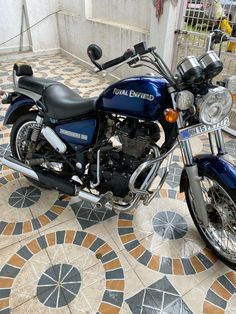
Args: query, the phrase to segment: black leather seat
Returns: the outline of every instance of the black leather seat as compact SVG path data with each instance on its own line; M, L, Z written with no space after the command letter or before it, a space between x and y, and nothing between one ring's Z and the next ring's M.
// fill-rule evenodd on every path
M51 85L56 84L60 84L60 83L53 80L41 78L36 78L32 76L21 76L18 81L18 85L19 87L33 92L38 94L42 95L43 91L48 87Z
M57 119L63 119L70 118L90 113L96 111L96 98L84 99L72 90L66 86L61 83L51 80L26 76L20 78L18 82L18 86L20 87L42 95L42 99L44 104L47 108L48 112L46 113L52 118Z

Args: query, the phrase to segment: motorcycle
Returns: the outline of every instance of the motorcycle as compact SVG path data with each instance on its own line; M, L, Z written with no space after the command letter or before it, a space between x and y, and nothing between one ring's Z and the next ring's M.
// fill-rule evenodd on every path
M77 196L81 199L94 203L97 207L120 211L127 211L134 208L141 202L146 206L155 198L162 187L168 174L173 152L178 146L181 150L184 164L180 182L180 191L184 192L189 210L196 227L208 246L229 266L236 270L236 167L228 161L221 128L229 125L228 115L232 107L233 101L231 92L222 83L215 85L211 80L223 70L223 63L214 51L209 49L199 58L190 56L182 60L177 67L177 74L173 75L163 60L156 52L154 47L149 47L142 42L125 52L122 56L102 64L97 61L102 57L102 49L94 43L88 47L87 52L97 72L114 69L125 64L132 68L148 66L156 75L134 76L115 82L103 91L98 98L83 99L69 88L56 81L34 77L32 69L28 64L14 64L13 73L14 91L4 95L3 102L10 104L5 116L4 125L12 125L10 143L12 155L2 158L2 164L23 174L33 183L45 188L53 188L66 195ZM211 150L210 154L193 156L190 139L204 133L208 134ZM153 191L152 184L162 165L164 169L159 184ZM209 48L220 34L215 31L210 37ZM164 144L159 145L161 126L165 136Z

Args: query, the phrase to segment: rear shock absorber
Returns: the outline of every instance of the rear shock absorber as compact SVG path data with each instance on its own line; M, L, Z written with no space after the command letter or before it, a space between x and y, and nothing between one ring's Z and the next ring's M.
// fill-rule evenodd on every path
M43 126L43 122L44 118L42 116L38 115L37 115L36 119L36 123L35 123L31 134L30 143L27 154L27 160L31 160L32 158L32 156L35 150L36 144L37 141L41 132L42 126Z

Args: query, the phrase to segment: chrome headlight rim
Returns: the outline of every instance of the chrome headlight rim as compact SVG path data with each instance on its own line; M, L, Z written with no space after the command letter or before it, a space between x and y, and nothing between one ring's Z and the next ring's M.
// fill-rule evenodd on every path
M197 105L199 113L199 121L204 124L209 125L214 125L222 121L230 112L232 108L233 104L233 98L231 92L227 89L223 87L219 86L209 90L210 91L199 100L198 99Z

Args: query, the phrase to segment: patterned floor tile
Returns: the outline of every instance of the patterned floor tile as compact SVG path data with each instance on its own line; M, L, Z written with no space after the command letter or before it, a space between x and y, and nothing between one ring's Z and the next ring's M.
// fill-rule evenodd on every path
M83 230L96 224L106 220L116 215L116 213L115 212L110 210L97 208L95 205L89 202L85 201L79 201L79 202L72 204L71 205L76 217L78 220Z
M193 313L188 307L182 299L179 294L173 286L165 276L162 279L154 283L148 287L142 290L132 297L126 300L126 302L129 306L132 313L135 314L156 314L160 313L167 314L189 314Z

